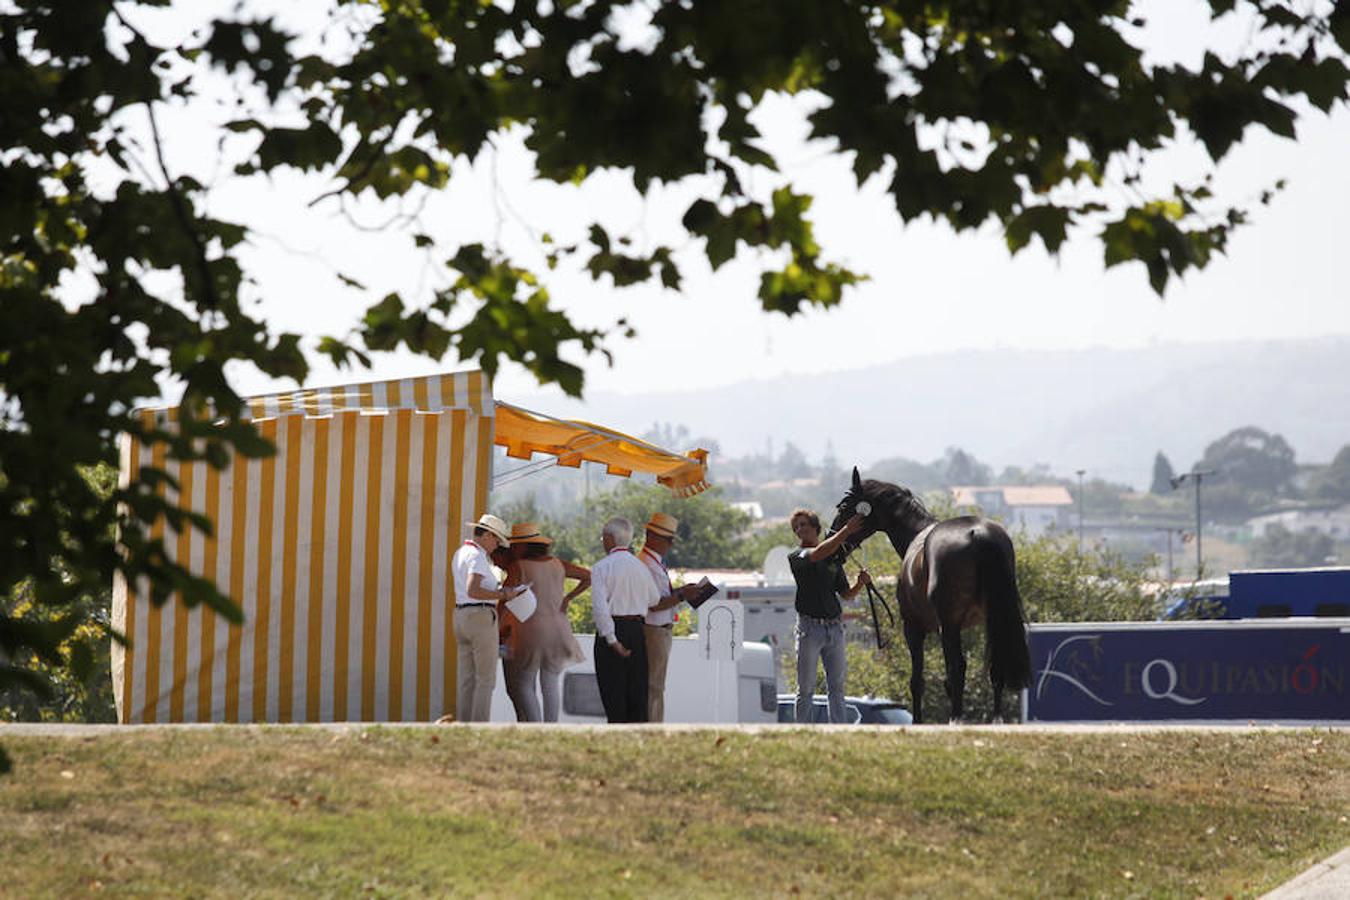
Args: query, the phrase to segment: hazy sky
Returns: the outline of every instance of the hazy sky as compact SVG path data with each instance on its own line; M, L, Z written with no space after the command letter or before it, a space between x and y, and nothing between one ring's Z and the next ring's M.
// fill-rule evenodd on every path
M817 237L828 257L872 276L836 310L810 312L790 320L758 311L756 270L742 261L713 274L676 227L693 195L689 189L655 189L640 198L620 175L594 176L582 190L532 183L529 156L509 137L470 168L462 164L448 189L427 201L416 224L451 250L467 240L497 240L521 254L537 253L536 235L549 231L561 241L578 238L594 217L613 231L632 229L637 242L683 244L684 287L679 295L647 288L617 291L583 277L562 275L549 284L554 301L583 325L605 326L624 316L637 328L635 341L611 340L612 368L598 355L585 362L589 390L636 392L712 386L794 372L823 372L955 349L1002 347L1059 349L1350 333L1350 304L1344 303L1346 214L1350 177L1344 162L1350 143L1350 116L1342 110L1329 119L1315 112L1300 123L1298 141L1253 137L1219 169L1218 192L1227 201L1249 200L1278 178L1288 178L1288 188L1231 239L1228 255L1155 297L1137 263L1104 271L1100 245L1090 234L1077 234L1054 260L1036 244L1011 259L995 226L957 236L946 227L922 221L902 226L879 179L855 187L846 160L830 154L825 145L805 143L801 103L785 100L768 103L757 121L798 189L814 194ZM217 133L203 124L228 120L225 109L174 116L169 148L170 165L211 180L213 214L246 218L261 232L245 259L265 288L264 314L274 328L315 335L345 331L364 307L392 288L425 301L446 277L402 233L354 230L330 201L309 209L306 204L325 189L324 181L285 175L269 180L228 178L218 162ZM1206 23L1198 8L1170 1L1141 5L1152 23L1147 44L1159 55L1198 63L1199 46L1189 39ZM317 362L310 384L404 376L461 367L453 358L438 363L395 354L378 359L373 372L335 373ZM540 391L529 374L511 365L497 379L496 394L546 411L553 392ZM1208 158L1197 146L1175 147L1151 175L1196 181ZM151 23L159 29L185 29L206 5L180 6ZM352 218L371 225L386 221L395 209L365 202L352 207ZM234 374L243 392L287 388L243 368ZM339 286L334 271L356 277L372 289L365 297ZM1216 31L1221 44L1241 29L1227 24ZM759 176L754 188L765 194L779 182Z

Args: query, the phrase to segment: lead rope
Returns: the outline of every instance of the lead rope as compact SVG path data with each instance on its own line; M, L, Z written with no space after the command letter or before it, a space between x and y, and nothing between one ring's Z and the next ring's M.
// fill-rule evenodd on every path
M884 640L877 611L878 602L887 615L889 623L893 630L895 622L894 613L881 594L869 582L866 586L868 594L868 598L878 650L885 649L891 644L889 637Z
M870 581L865 586L867 590L869 606L873 623L874 633L878 650L886 649L890 644L889 636L884 641L876 606L879 602L887 615L892 631L894 629L895 621L894 613L884 598ZM872 511L871 503L864 500L855 505L855 510L865 516L870 515ZM867 556L866 541L859 545L863 555L863 569L867 569Z

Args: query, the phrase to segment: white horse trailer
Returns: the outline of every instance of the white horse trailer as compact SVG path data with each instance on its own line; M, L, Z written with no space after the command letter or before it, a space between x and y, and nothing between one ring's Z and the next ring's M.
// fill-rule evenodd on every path
M718 708L725 710L731 705L724 698L735 697L735 715L723 711L721 721L771 723L777 721L777 687L774 651L765 643L743 642L741 657L732 663L706 659L698 636L674 637L668 666L665 699L665 721L669 723L714 723L719 721ZM587 659L564 672L559 722L604 723L606 719L596 679L593 659L594 635L578 635L578 641ZM516 721L514 709L506 693L503 674L499 672L492 703L491 721Z

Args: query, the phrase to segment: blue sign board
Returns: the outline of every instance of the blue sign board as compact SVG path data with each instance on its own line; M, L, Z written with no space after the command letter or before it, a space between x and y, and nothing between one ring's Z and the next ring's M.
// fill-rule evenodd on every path
M1218 721L1350 720L1350 619L1304 619L1153 623L1082 623L1033 626L1028 630L1034 677L1024 697L1027 721Z

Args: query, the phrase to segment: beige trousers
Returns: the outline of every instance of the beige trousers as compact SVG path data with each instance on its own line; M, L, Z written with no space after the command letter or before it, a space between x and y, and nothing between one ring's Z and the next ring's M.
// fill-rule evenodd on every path
M455 609L453 623L457 647L457 698L456 715L459 722L489 721L498 663L499 635L495 607L475 606Z
M648 722L664 722L664 694L666 682L668 662L671 651L673 637L672 628L666 627L644 625L644 631L648 665Z

